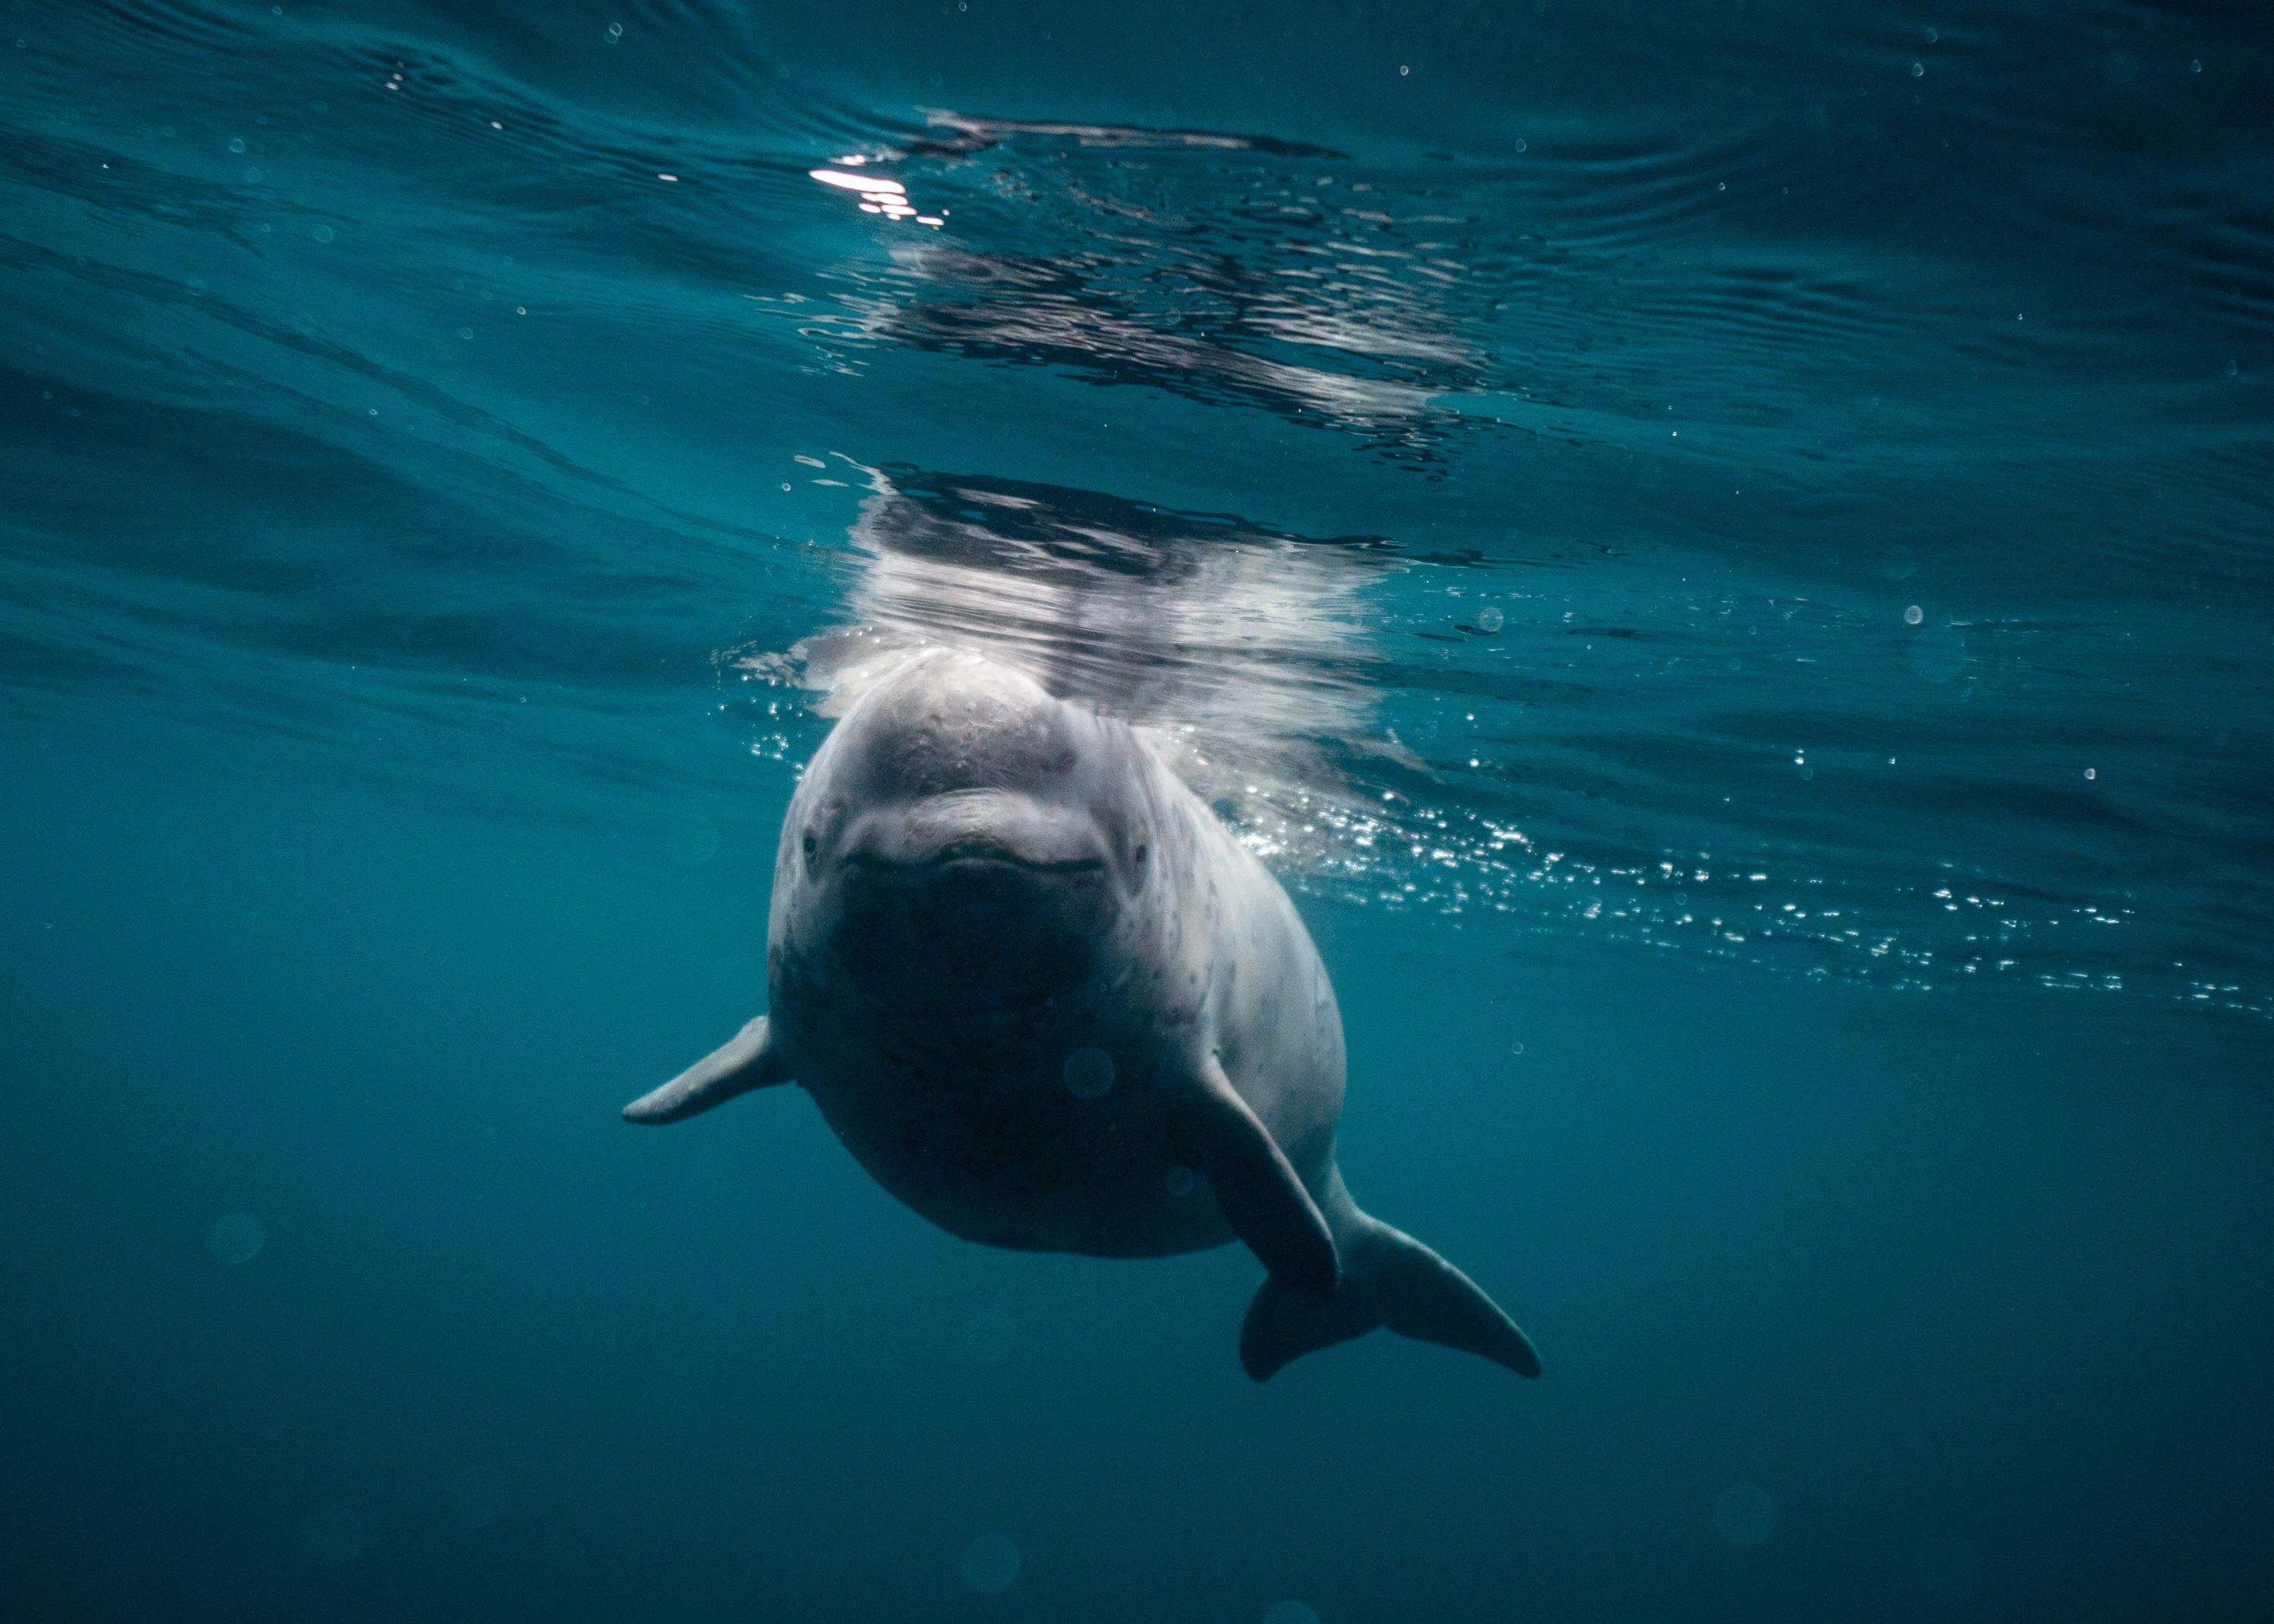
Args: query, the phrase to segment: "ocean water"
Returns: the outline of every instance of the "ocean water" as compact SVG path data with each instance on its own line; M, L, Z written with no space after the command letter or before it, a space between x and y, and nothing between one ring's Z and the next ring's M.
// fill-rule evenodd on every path
M1389 4L234 4L10 0L0 19L0 1613L29 1620L2049 1620L2258 1618L2274 1585L2274 27L2247 6ZM832 715L909 649L983 648L1152 735L1294 893L1337 981L1352 1058L1341 1157L1359 1199L1466 1268L1539 1342L1543 1380L1381 1335L1248 1382L1233 1351L1257 1266L1241 1249L1135 1264L983 1251L929 1227L869 1181L794 1090L647 1132L616 1114L763 1006L766 891L782 809Z

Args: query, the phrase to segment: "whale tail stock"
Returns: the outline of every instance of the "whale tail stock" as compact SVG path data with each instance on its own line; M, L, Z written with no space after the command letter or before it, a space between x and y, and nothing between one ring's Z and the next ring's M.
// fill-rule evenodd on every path
M1321 1206L1334 1233L1341 1266L1338 1282L1329 1297L1269 1277L1251 1301L1239 1339L1241 1364L1253 1379L1262 1382L1299 1356L1359 1336L1378 1327L1477 1355L1532 1379L1542 1372L1539 1357L1528 1337L1472 1280L1423 1244L1357 1208L1336 1169Z

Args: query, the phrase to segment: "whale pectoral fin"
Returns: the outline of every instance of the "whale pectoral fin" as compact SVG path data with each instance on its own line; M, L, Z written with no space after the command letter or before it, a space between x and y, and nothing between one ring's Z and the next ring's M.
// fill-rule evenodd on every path
M785 1058L772 1041L769 1018L761 1015L746 1023L735 1037L666 1084L627 1106L621 1114L626 1121L642 1124L668 1124L703 1112L751 1090L791 1081L793 1076Z
M1339 1270L1334 1238L1319 1208L1270 1133L1234 1088L1212 1055L1177 1104L1173 1116L1181 1152L1208 1180L1217 1202L1236 1234L1258 1256L1276 1282L1322 1297L1333 1294Z

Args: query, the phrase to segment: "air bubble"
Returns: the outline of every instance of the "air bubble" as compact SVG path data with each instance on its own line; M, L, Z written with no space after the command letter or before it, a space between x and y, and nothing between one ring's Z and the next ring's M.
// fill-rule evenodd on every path
M331 243L335 238L335 233L333 229L328 225L317 225L312 233L313 239L320 243Z
M960 1568L966 1582L983 1594L998 1594L1008 1589L1017 1577L1020 1565L1020 1554L1015 1544L1001 1533L988 1533L973 1539L962 1553Z
M1503 612L1497 608L1488 606L1479 612L1477 622L1481 630L1488 634L1496 634L1502 629L1505 622Z
M1111 1089L1115 1073L1112 1060L1103 1051L1092 1048L1076 1049L1067 1056L1062 1069L1062 1079L1065 1087L1079 1100L1091 1101L1100 1099Z
M1749 1547L1762 1544L1771 1536L1776 1518L1774 1503L1766 1491L1753 1484L1736 1484L1723 1489L1716 1498L1713 1512L1716 1531L1725 1542L1734 1546Z
M1907 624L1916 627L1922 624L1924 617L1923 608L1916 604L1905 607L1902 618Z

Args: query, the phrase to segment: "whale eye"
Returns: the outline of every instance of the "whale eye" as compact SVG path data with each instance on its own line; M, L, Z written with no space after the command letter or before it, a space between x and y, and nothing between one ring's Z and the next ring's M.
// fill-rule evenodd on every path
M817 838L809 831L803 837L802 845L804 856L809 861L815 857L817 852Z
M1147 862L1149 853L1149 848L1148 845L1141 843L1136 846L1133 855L1133 861L1141 866Z

